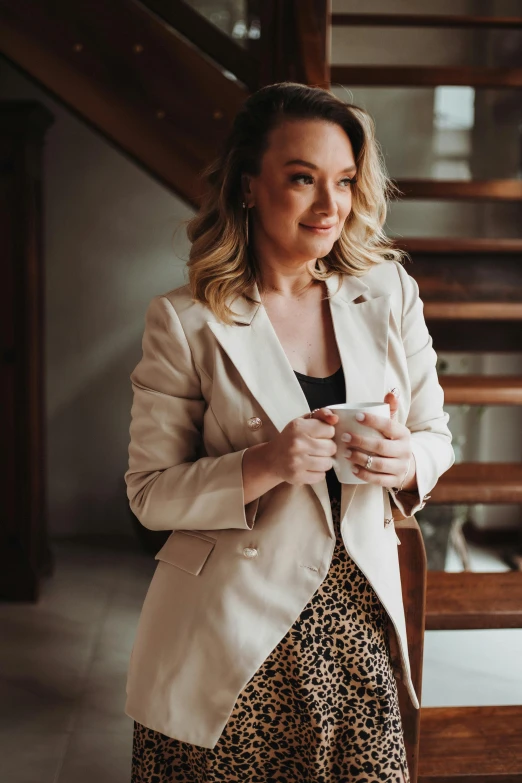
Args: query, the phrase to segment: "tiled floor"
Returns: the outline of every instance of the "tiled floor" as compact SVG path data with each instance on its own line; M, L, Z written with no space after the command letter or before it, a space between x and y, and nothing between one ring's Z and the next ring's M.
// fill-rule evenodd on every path
M93 547L60 544L54 546L56 561L55 575L45 584L41 599L37 605L0 605L0 621L3 643L0 648L0 783L129 783L132 733L132 720L124 714L126 668L142 601L155 566L152 558L129 552L120 553Z
M2 643L0 650L0 783L129 783L132 734L132 720L124 714L126 668L142 601L155 566L153 559L135 552L116 552L86 545L55 544L56 572L46 584L41 599L37 605L0 605ZM426 636L425 674L423 686L423 705L522 704L522 681L517 663L522 659L522 630L504 631L465 631L429 632ZM505 568L494 553L471 549L473 570L499 570ZM461 570L453 552L448 553L447 570Z

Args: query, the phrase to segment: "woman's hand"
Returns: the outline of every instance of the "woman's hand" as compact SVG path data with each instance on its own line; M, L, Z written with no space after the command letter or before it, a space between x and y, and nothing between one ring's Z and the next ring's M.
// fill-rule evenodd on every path
M406 491L412 491L416 486L416 470L411 448L411 433L407 427L396 420L398 401L390 391L383 400L390 403L391 419L365 412L361 422L378 431L373 434L364 436L353 433L343 433L342 440L346 443L347 451L344 456L355 466L353 470L364 481L386 487L401 487ZM368 455L372 455L371 469L366 469Z
M292 420L269 444L271 468L281 481L296 485L315 484L323 480L327 471L332 468L333 463L332 458L337 450L333 437L335 433L334 425L338 420L338 416L324 407L313 412L311 419L309 414Z

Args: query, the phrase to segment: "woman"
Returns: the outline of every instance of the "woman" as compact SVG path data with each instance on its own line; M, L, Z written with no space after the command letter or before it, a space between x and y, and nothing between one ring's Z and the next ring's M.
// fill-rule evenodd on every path
M419 706L411 680L391 498L405 516L421 509L438 478L455 461L432 344L425 324L417 287L383 232L388 186L369 115L321 89L283 82L251 94L236 118L223 153L207 173L208 191L200 213L190 221L190 284L153 299L147 312L142 359L131 375L134 390L127 484L131 508L146 528L174 531L157 556L158 564L143 607L129 668L126 711L135 720L132 783L314 781L409 781L394 674L397 665L415 706ZM389 401L393 419L367 414L365 422L376 431L370 439L346 433L344 454L365 483L340 486L332 469L334 426L339 419L326 407L342 401ZM400 661L392 659L392 641L398 645Z

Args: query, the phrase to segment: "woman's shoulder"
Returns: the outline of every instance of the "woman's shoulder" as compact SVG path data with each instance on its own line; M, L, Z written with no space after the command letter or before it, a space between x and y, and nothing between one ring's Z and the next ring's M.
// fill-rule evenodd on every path
M192 332L203 326L209 321L214 321L216 319L210 308L205 304L195 300L193 297L191 288L189 284L184 284L156 296L155 299L166 299L170 303L183 327L185 332Z
M390 294L401 294L404 286L408 284L409 275L403 264L394 260L386 260L374 265L367 271L360 278L369 288L373 298L383 295Z

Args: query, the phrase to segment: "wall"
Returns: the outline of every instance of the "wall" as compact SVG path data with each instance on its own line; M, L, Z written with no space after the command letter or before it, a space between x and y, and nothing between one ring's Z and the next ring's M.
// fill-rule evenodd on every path
M178 232L174 246L171 238L180 221L190 216L191 210L98 134L2 59L0 63L0 100L38 100L55 115L55 124L47 131L44 181L46 285L46 386L48 429L48 514L51 535L59 537L93 534L130 535L130 520L123 476L127 463L128 431L132 398L129 375L141 355L141 340L146 306L151 297L184 283L184 260L189 252L184 230Z

